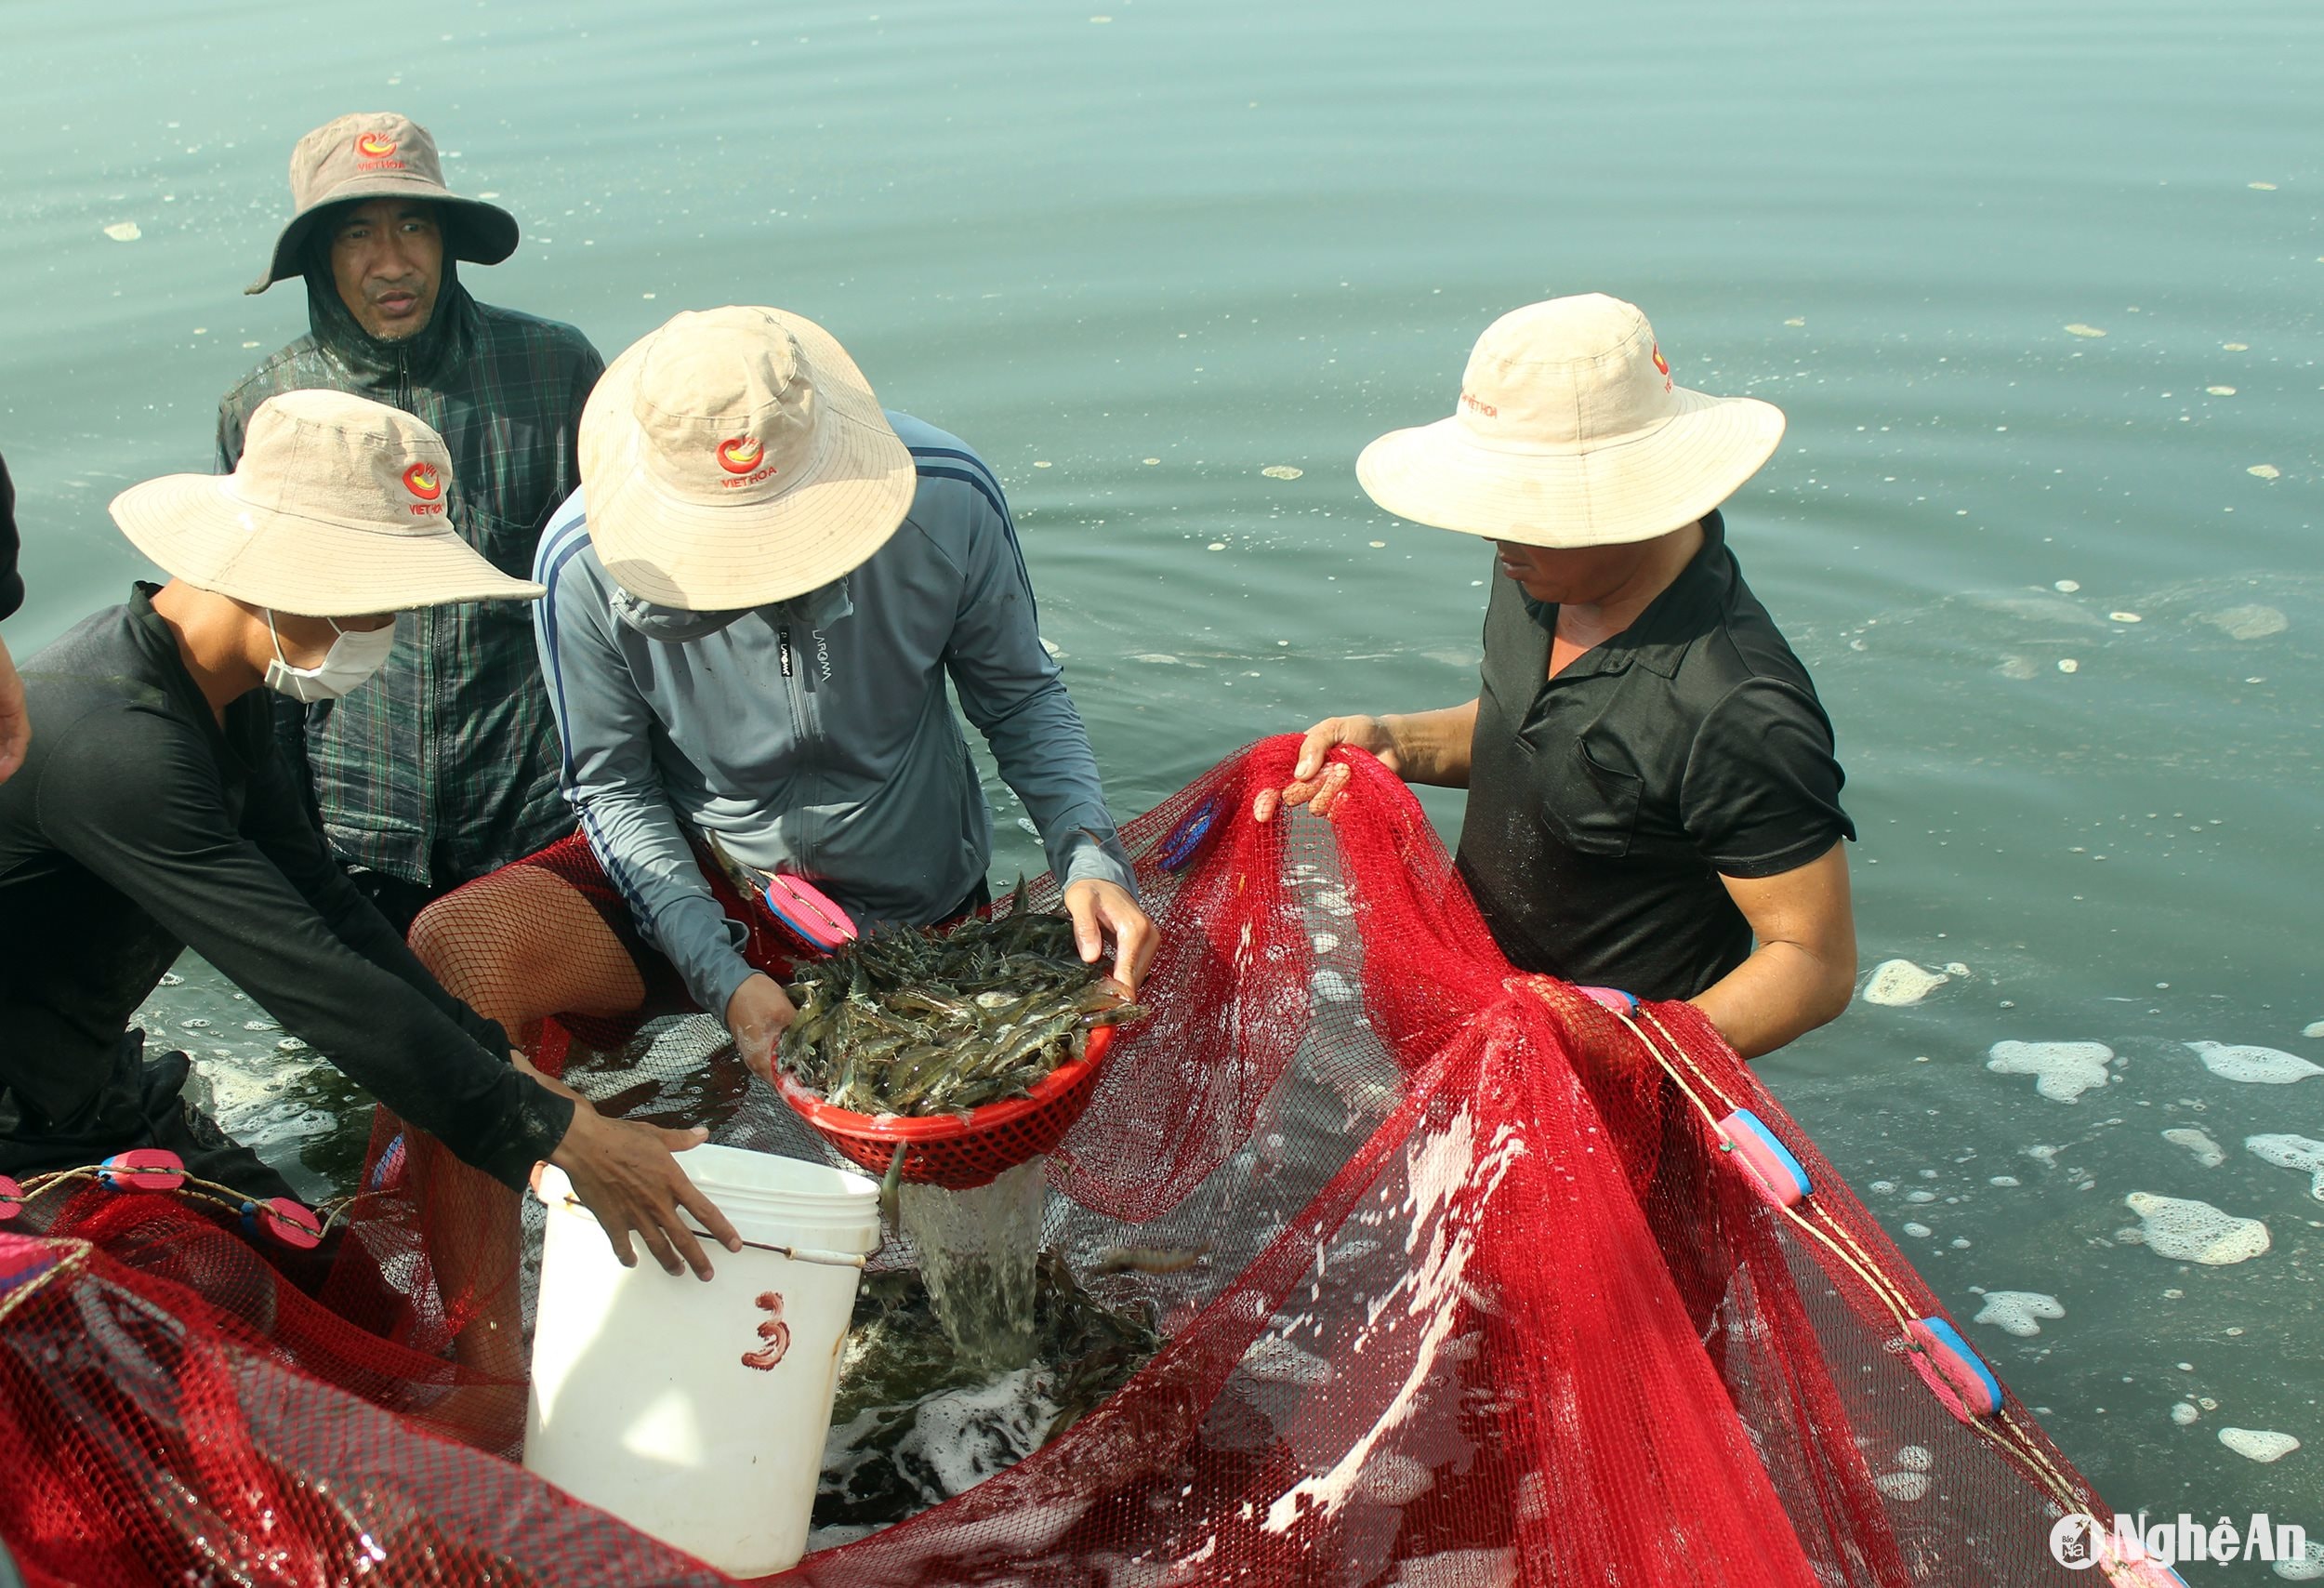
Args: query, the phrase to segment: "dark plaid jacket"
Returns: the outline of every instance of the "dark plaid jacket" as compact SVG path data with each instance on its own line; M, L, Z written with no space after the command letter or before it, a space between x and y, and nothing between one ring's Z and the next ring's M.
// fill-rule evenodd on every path
M308 707L281 703L285 747L305 775L327 840L340 858L440 892L528 854L574 830L559 788L560 755L525 602L487 602L410 611L398 616L399 642L382 671L342 700ZM443 435L455 467L452 521L466 539L504 572L529 578L537 540L549 514L578 485L577 430L583 405L604 363L574 327L475 302L448 263L436 311L425 332L401 342L380 343L358 327L325 278L309 285L311 331L269 359L221 399L217 456L222 472L239 459L249 416L267 399L284 390L333 388L408 410Z

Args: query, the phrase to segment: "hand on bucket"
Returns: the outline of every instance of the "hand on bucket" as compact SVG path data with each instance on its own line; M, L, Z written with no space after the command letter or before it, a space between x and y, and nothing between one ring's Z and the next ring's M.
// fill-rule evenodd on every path
M1115 882L1083 878L1065 888L1063 901L1074 923L1077 949L1084 962L1095 962L1103 952L1104 936L1110 933L1115 943L1115 978L1128 998L1134 998L1157 946L1157 936L1150 920L1127 890Z
M576 1196L599 1221L617 1259L626 1266L636 1265L629 1237L634 1230L664 1270L674 1275L688 1267L702 1280L712 1278L714 1269L679 1210L682 1209L729 1251L741 1251L743 1241L726 1218L680 1170L671 1154L700 1145L707 1136L706 1129L676 1130L604 1118L586 1102L577 1102L571 1124L549 1160L567 1173Z
M744 980L730 997L725 1012L725 1023L744 1061L752 1073L772 1087L773 1083L773 1056L777 1040L799 1012L781 986L764 973L756 973Z

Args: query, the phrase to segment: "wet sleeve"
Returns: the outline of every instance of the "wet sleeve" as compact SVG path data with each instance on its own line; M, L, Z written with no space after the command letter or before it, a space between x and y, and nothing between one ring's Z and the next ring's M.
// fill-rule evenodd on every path
M1003 778L1021 799L1042 839L1050 866L1060 885L1089 878L1115 882L1137 894L1132 871L1105 801L1086 727L1063 682L1061 668L1040 642L1035 599L1013 526L1005 513L993 510L979 495L967 547L958 612L944 659L965 714L986 738Z
M440 1138L456 1156L512 1187L522 1187L532 1164L552 1152L570 1119L572 1105L507 1064L505 1047L492 1052L396 967L381 964L348 940L260 845L231 822L209 748L192 731L159 713L135 711L85 720L51 752L39 792L40 819L50 840L213 964L284 1026L408 1121ZM355 917L354 936L364 943L367 926Z
M612 616L588 578L572 574L570 562L535 571L550 589L535 610L535 632L564 752L563 789L600 863L627 905L640 933L671 960L701 1008L721 1018L733 993L754 971L740 952L746 934L712 896L654 764L651 739L656 720L637 688L611 630Z
M323 917L342 944L400 978L425 998L489 1054L505 1055L511 1046L504 1029L455 998L429 974L391 923L350 882L334 859L309 812L305 792L296 787L279 752L257 772L246 794L241 828Z
M19 536L14 516L15 492L4 460L0 458L0 620L11 615L21 606L24 590L18 568Z
M1723 875L1750 879L1777 876L1816 859L1855 829L1838 801L1843 775L1836 760L1829 720L1812 695L1783 681L1753 677L1737 685L1713 708L1697 733L1681 790L1681 817L1701 855Z
M237 466L243 447L248 414L234 392L230 392L220 400L217 430L216 473L231 473Z

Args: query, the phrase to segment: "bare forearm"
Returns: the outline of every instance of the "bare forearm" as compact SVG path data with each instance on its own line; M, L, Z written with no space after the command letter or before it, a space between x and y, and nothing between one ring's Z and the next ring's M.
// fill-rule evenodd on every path
M1836 1017L1849 1005L1855 968L1852 955L1843 963L1788 941L1762 944L1744 963L1689 1001L1700 1010L1741 1057L1749 1060L1774 1051Z
M1478 701L1473 699L1462 705L1419 713L1389 715L1379 720L1393 741L1400 774L1406 783L1459 787L1468 787Z

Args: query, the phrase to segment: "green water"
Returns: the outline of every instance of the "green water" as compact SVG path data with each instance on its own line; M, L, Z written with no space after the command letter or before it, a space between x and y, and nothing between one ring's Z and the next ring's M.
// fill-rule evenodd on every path
M32 602L7 631L21 655L144 572L103 508L130 481L208 464L216 393L302 325L296 289L244 298L284 209L283 165L298 132L347 109L401 108L437 132L457 190L500 194L528 231L511 262L466 275L481 298L577 322L610 353L680 308L766 300L816 316L846 340L887 402L962 433L999 470L1018 509L1044 613L1122 813L1139 811L1242 741L1340 708L1426 708L1470 695L1488 557L1476 543L1385 520L1354 485L1353 456L1380 430L1447 413L1468 345L1498 311L1551 293L1604 288L1642 302L1683 380L1776 401L1791 418L1783 450L1729 513L1741 560L1819 680L1848 769L1863 958L1969 967L1913 1009L1858 1008L1761 1069L1964 1320L1986 1288L2054 1295L2066 1311L2032 1338L1968 1330L2115 1503L2211 1517L2264 1507L2324 1535L2324 1372L2317 1342L2324 1202L2241 1147L2253 1131L2324 1136L2324 1078L2276 1088L2213 1077L2183 1042L2263 1043L2324 1061L2317 889L2324 578L2317 562L2324 13L2312 4L1554 6L1079 0L1074 5L406 6L390 14L145 1L93 11L16 2L0 126L0 440L20 483ZM2274 1250L2233 1268L2187 1267L2117 1239L2134 1190L2199 1199L2267 1224ZM2114 1083L2066 1105L1983 1065L2000 1040L2098 1040L2122 1058ZM213 1026L178 1038L245 1087L284 1063L190 971L157 1004ZM2220 1445L2221 1425L2289 1432L2307 1449L2261 1466ZM2194 1124L2226 1150L2210 1169L2159 1132ZM1039 865L1030 839L1009 829L996 872ZM1449 834L1459 799L1430 797ZM2218 1402L2183 1427L2171 1406Z

